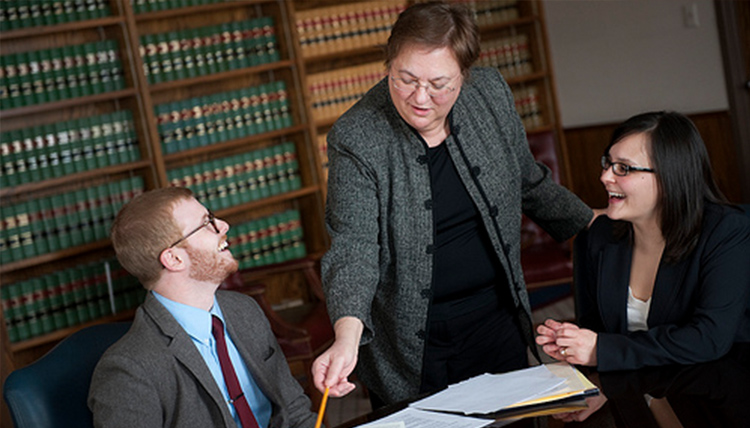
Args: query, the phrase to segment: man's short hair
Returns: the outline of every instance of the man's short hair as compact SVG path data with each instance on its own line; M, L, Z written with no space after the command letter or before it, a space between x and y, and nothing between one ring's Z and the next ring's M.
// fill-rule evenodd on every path
M179 201L192 198L193 194L189 189L180 187L168 187L148 191L136 197L121 208L114 221L111 230L111 238L114 249L119 262L127 271L136 277L146 289L151 289L160 277L164 267L159 260L161 252L174 242L180 239L182 232L173 215L173 209Z

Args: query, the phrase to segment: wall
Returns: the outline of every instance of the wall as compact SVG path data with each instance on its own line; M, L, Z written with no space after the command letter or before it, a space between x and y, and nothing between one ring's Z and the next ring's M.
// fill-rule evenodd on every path
M727 110L728 106L714 6L711 0L648 0L590 1L544 0L553 66L557 84L562 123L565 128L605 123L619 122L636 113L649 110L668 109L689 113ZM699 27L689 28L684 25L683 7L694 5L697 9Z

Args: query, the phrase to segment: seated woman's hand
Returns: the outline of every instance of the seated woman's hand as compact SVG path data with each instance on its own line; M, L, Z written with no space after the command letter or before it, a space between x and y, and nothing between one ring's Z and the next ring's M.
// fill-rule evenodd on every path
M598 334L588 329L581 328L574 324L570 323L563 323L556 331L556 340L555 342L557 355L563 356L562 360L572 364L591 366L597 365L597 359L596 350ZM552 345L545 345L550 347L552 350Z
M556 343L557 339L557 332L564 324L552 319L547 319L544 324L539 325L537 328L538 335L535 340L538 345L542 346L543 351L548 355L553 358L561 361L565 361L565 356L560 353L560 346Z

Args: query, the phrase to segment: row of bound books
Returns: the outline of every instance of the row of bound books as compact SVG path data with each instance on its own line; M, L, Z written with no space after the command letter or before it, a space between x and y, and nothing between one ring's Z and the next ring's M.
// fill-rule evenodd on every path
M0 133L0 150L2 157L0 168L0 187L12 186L64 176L70 174L123 163L132 162L140 159L140 152L131 113L128 109L107 114L89 117Z
M66 46L58 48L12 54L0 57L0 110L90 95L122 89L124 85L123 75L117 42L113 40L104 40L98 42Z
M320 73L308 75L307 83L309 92L311 96L311 104L314 120L321 121L335 119L357 102L369 89L387 74L381 61Z
M528 131L542 126L544 122L539 100L538 89L534 86L530 86L526 87L521 87L512 89L512 93L514 97L516 109L522 120L524 128Z
M133 308L142 302L146 291L135 278L127 273L119 264L116 259L112 258L92 263L77 266L12 284L4 284L0 290L4 317L10 342L15 343L94 320Z
M0 207L2 220L0 224L0 263L7 263L53 252L107 238L112 221L122 205L144 191L143 178L137 176L121 180L82 188L46 197L38 197Z
M519 18L518 4L518 0L453 0L457 2L464 3L474 14L478 25L482 27L505 22Z
M255 19L190 29L141 36L139 50L143 63L144 73L152 84L167 81L189 78L278 61L280 57L277 45L274 23L272 17L263 17Z
M300 218L299 210L287 210L287 211L232 226L228 234L228 240L232 253L239 263L239 269L245 269L277 263L304 257L306 254L306 250Z
M299 173L299 165L294 145L291 141L269 147L170 170L166 173L172 187L186 187L192 190L198 200L208 204L212 209L217 210L239 205L248 202L295 190L301 188L301 179Z
M516 77L527 75L533 73L534 69L532 62L527 35L523 34L515 36L481 42L481 49L479 58L477 62L478 65L497 68L506 79Z
M405 9L406 1L402 0L379 0L354 3L313 9L295 12L295 23L302 51L303 57L310 57L323 54L335 53L364 47L380 45L386 42L393 24L400 13Z
M142 13L173 9L216 3L221 3L225 1L232 1L230 0L129 0L135 13Z
M27 0L23 1L11 0L3 0L0 10L0 31L5 31L31 27L55 25L67 22L101 18L111 14L110 5L110 0L91 0L45 1Z
M163 152L167 154L280 129L291 127L293 123L287 97L285 81L277 81L262 85L159 105L155 106L155 114Z

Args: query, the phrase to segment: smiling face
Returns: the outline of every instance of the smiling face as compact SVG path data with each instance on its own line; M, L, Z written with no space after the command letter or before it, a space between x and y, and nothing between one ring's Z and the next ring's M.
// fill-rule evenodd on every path
M631 171L625 176L618 176L613 173L613 167L602 171L600 179L608 193L608 201L607 216L615 220L623 220L636 224L651 225L659 225L659 211L658 207L659 195L659 189L655 173L636 171ZM649 152L649 144L648 135L643 133L637 133L625 137L610 148L609 155L611 162L621 162L631 166L652 168Z
M447 126L446 119L458 96L463 79L460 67L452 51L446 47L434 49L413 45L404 47L397 57L392 61L389 71L390 75L389 80L390 95L397 110L402 118L410 125L418 131L427 142L435 145L441 142L447 135ZM444 95L431 97L426 89L431 86L435 88L445 87L456 88ZM401 83L417 81L421 86L417 89Z
M223 220L215 219L219 234L214 230L211 224L206 225L178 245L184 249L189 259L190 268L189 275L191 279L203 282L220 283L229 275L237 270L239 264L234 258L228 248L227 238L226 234L230 226ZM182 231L184 236L193 231L208 219L208 210L193 198L178 201L173 210L175 220Z

